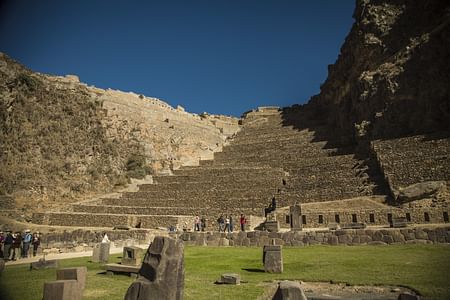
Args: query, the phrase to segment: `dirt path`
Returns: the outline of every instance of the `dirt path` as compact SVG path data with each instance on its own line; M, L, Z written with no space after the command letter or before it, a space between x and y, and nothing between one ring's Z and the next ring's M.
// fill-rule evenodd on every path
M57 253L51 253L45 254L45 258L47 260L56 260L74 258L81 257L85 257L92 256L93 252L92 250L88 251L79 252ZM5 266L14 265L25 264L29 264L33 262L37 262L40 259L44 257L44 255L41 254L34 257L20 258L14 261L7 261ZM110 254L117 254L122 253L124 247L116 247L111 244ZM140 244L135 246L145 249L148 249L148 244Z

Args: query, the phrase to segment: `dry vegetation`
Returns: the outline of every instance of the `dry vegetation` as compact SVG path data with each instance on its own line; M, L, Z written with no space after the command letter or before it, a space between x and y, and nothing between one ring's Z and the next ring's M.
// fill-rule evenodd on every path
M92 96L86 88L64 89L47 81L45 77L25 69L3 56L8 65L8 70L0 68L0 195L14 195L17 204L26 208L32 198L41 208L52 202L67 202L94 191L103 192L110 190L114 186L126 184L129 177L143 177L149 172L142 155L142 150L138 143L132 140L118 141L108 137L102 123L105 112L102 108L102 103Z

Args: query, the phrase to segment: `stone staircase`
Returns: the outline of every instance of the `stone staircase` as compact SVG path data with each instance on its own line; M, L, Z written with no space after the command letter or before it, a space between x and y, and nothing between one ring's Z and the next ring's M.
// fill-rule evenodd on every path
M133 227L138 225L144 228L165 227L174 226L192 228L194 215L206 217L208 221L208 229L215 228L216 219L222 214L234 216L236 229L240 214L260 218L264 216L264 209L275 196L280 207L290 205L296 202L303 203L337 200L373 194L372 181L364 174L364 163L352 153L353 147L332 148L329 140L316 141L316 130L312 128L302 129L284 125L283 114L276 109L268 109L249 113L243 120L242 129L222 151L214 154L214 160L201 161L199 167L182 167L171 175L153 177L154 184L144 184L139 186L139 191L123 193L120 198L106 198L86 203L72 205L73 213L37 213L33 215L34 222L52 225L79 226L104 226L108 227L125 224ZM321 132L326 128L319 128Z

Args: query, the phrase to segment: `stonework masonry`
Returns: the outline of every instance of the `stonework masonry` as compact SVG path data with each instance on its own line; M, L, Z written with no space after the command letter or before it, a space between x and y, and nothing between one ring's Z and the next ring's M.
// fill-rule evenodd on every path
M431 244L450 243L450 226L433 226L423 227L391 228L383 228L349 229L330 230L326 229L314 231L295 231L277 232L255 231L226 233L212 232L184 232L170 233L166 231L154 232L142 229L135 229L127 231L106 229L101 231L85 230L79 230L50 233L42 235L40 252L44 251L48 253L73 252L87 251L92 250L97 243L101 242L104 231L116 247L150 243L156 235L169 236L183 240L185 245L209 246L248 246L261 247L265 245L278 245L299 247L319 244L328 245L379 245L402 244Z
M265 245L273 245L294 246L298 247L312 245L377 245L400 244L419 244L450 243L450 226L443 226L441 227L418 227L399 229L392 228L374 229L361 229L309 231L267 232L265 231L240 232L228 234L224 233L198 233L192 232L188 233L174 234L188 245L225 246L254 246L261 247Z

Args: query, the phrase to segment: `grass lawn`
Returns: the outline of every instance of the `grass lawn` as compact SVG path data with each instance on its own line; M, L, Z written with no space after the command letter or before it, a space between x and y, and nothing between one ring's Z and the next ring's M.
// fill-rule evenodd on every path
M262 257L262 248L226 247L185 247L185 299L255 299L263 293L263 283L274 280L285 279L296 279L306 281L326 281L345 282L350 284L367 285L383 284L408 286L418 291L428 299L450 299L450 245L392 245L388 246L316 246L297 248L287 247L283 248L284 274L267 274L263 272ZM0 299L42 299L43 282L55 280L55 270L37 270L29 271L28 265L7 266L0 279ZM109 276L101 274L101 264L89 262L90 257L60 260L60 267L88 266L87 286L84 295L84 299L123 299L128 287L134 279L120 275ZM224 272L235 272L241 274L241 280L249 282L237 286L215 285L214 281ZM110 261L120 261L120 255L113 255Z

